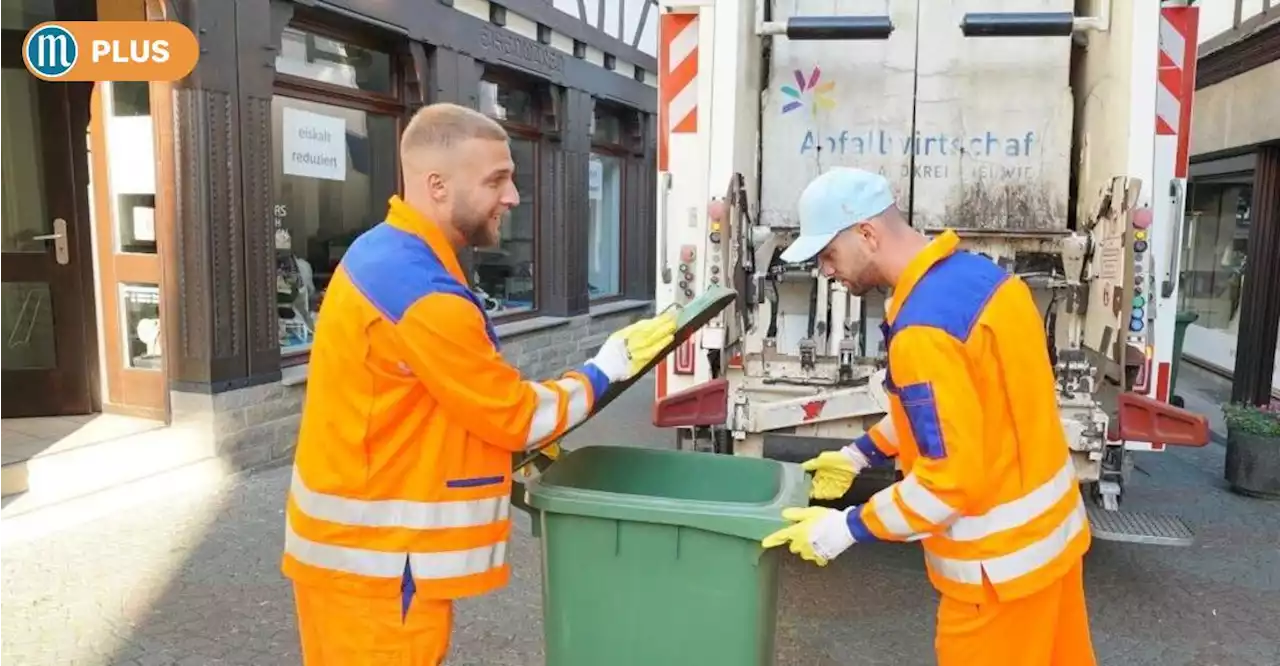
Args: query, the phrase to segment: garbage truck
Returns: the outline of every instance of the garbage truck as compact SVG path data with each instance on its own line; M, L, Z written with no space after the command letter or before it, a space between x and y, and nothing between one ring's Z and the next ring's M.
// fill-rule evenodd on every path
M846 444L887 414L883 320L889 294L852 295L840 282L824 278L815 264L784 264L779 254L798 234L797 200L806 183L828 168L848 165L879 172L892 183L899 206L915 228L932 235L951 228L960 236L962 250L982 254L1029 284L1043 312L1045 339L1057 379L1060 413L1096 538L1163 545L1189 545L1195 534L1178 516L1121 510L1135 454L1208 443L1207 419L1170 405L1169 378L1173 354L1188 142L1196 56L1198 8L1185 2L1113 2L1106 0L662 0L659 27L659 114L657 122L656 307L686 304L708 289L731 287L736 299L657 366L654 423L676 429L679 448L797 462Z

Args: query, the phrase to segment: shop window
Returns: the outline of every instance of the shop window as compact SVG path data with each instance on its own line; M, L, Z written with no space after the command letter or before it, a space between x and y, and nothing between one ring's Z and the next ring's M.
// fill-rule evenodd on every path
M112 201L117 251L124 253L156 254L157 248L155 218L155 186L156 182L153 125L150 110L149 83L144 82L112 82L104 87L107 114L106 121L107 144L115 148L107 151L110 194Z
M588 292L592 300L619 296L622 292L622 269L623 265L622 242L624 223L623 195L625 188L624 170L628 155L625 130L626 124L620 115L597 103L590 128L593 148L589 163L588 193L590 214L588 237Z
M3 9L1 13L3 30L20 30L25 32L44 22L52 22L61 19L67 21L67 17L58 15L54 0L4 0Z
M1179 299L1179 310L1197 313L1196 326L1226 333L1234 340L1239 325L1241 296L1246 275L1245 261L1251 219L1252 177L1250 173L1195 181L1192 187L1186 216Z
M384 219L388 199L399 192L398 138L404 106L386 97L396 92L391 74L394 65L390 54L340 41L292 27L285 31L284 47L277 61L277 86L272 102L274 212L274 246L277 265L275 299L279 318L278 337L285 364L305 360L314 336L315 325L324 294L341 259L355 239ZM364 92L334 91L333 86Z
M506 214L500 228L500 241L496 247L474 248L472 287L481 298L490 317L535 311L538 307L536 262L540 224L537 201L538 185L539 142L542 136L538 121L540 110L540 88L525 82L490 73L480 83L480 110L501 123L510 135L510 148L514 164L514 181L520 196L520 204Z
M591 215L588 237L588 286L590 297L594 299L616 295L621 292L621 251L622 211L621 201L622 187L622 159L611 155L592 154L590 160L589 197Z
M160 370L162 357L160 315L159 307L160 291L158 285L138 284L119 284L119 300L121 311L119 319L123 328L121 339L124 345L123 354L123 366L127 368L155 370Z
M294 26L290 26L284 29L280 52L276 58L276 73L327 85L392 96L395 89L392 58L390 54L339 40Z

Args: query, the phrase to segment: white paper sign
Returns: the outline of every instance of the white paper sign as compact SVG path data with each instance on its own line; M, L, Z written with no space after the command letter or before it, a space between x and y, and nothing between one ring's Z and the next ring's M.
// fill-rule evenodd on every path
M108 146L107 156L111 191L113 195L126 194L156 194L155 159L152 118L148 116L129 116L125 117L108 117L107 122Z
M134 240L142 242L156 242L154 215L154 209L149 207L136 206L132 208L133 224L133 234Z
M345 181L347 152L345 119L313 113L308 111L284 107L282 125L283 174L323 179Z

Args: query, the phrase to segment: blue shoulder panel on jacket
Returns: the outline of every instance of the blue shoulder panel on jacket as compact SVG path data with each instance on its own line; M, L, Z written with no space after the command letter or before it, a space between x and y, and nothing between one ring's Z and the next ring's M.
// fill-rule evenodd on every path
M434 293L447 293L465 298L478 306L483 316L484 310L473 292L451 275L431 248L423 240L384 222L371 229L357 238L344 255L341 264L354 285L384 317L393 323L399 323L408 309L420 299ZM486 315L486 332L496 347L499 341Z
M957 252L934 265L918 282L902 305L892 327L894 333L909 326L927 326L940 329L962 342L966 341L985 307L1010 274L986 258L969 252Z

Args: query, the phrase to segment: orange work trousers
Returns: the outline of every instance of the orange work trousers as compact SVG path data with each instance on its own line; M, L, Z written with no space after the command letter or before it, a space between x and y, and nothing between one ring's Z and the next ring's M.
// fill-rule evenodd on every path
M325 589L295 584L294 589L304 666L438 666L443 664L449 649L453 606L450 600L436 600L415 596L403 618L401 598L357 596Z
M965 603L943 596L939 607L935 647L939 666L1095 666L1096 662L1091 642L1084 591L1082 562L1078 562L1067 574L1046 588L1027 597L1005 602L992 601L980 604Z

